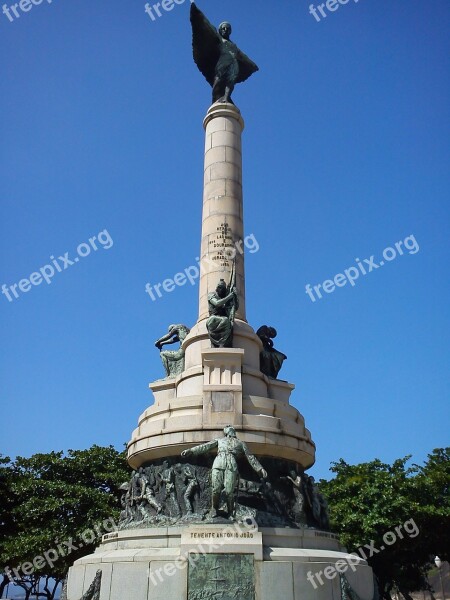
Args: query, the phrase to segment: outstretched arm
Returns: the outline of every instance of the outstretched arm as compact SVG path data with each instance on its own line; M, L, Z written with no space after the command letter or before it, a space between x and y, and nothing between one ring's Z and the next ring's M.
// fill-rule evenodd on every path
M255 456L250 453L245 443L242 442L243 450L246 457L250 465L258 475L264 479L267 478L267 473L265 470L256 458Z
M164 345L171 344L181 341L179 340L178 331L175 329L173 329L170 331L165 335L160 338L155 342L155 346L159 348Z
M185 457L186 456L193 456L207 453L218 446L218 439L196 446L190 449L184 450L181 455Z

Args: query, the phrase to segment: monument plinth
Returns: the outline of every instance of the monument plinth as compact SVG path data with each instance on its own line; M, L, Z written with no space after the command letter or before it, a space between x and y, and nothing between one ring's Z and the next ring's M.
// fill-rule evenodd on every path
M350 591L352 600L372 600L374 593L372 572L363 559L346 554L337 537L329 531L327 504L313 480L305 471L315 463L315 447L302 415L289 401L294 385L277 377L286 356L272 345L277 330L265 325L256 330L246 321L242 173L242 132L245 125L239 110L230 100L235 85L257 71L256 65L230 40L231 26L223 22L217 31L193 3L191 7L195 62L213 88L213 103L205 117L204 185L200 261L201 265L198 319L191 329L184 325L170 325L168 333L156 342L167 377L149 384L155 400L139 418L128 447L128 462L134 470L130 481L123 484L123 508L118 531L105 536L94 554L77 561L69 573L66 600L161 600L348 600ZM163 351L164 344L180 342L177 351ZM334 577L323 578L324 570L334 568ZM323 577L320 587L312 577Z

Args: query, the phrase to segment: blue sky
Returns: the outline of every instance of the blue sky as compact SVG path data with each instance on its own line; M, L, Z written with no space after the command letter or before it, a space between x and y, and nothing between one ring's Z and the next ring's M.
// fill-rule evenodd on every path
M289 356L280 376L296 384L292 402L303 414L318 448L314 476L327 478L329 463L342 457L351 463L379 458L387 462L410 453L420 463L433 448L448 445L449 415L448 205L449 193L449 47L447 29L450 8L447 0L423 2L352 0L318 22L310 13L308 1L207 0L198 4L214 23L231 20L234 39L261 69L233 95L245 118L244 147L245 228L258 240L260 251L247 255L247 318L255 329L266 323L277 328L276 346ZM210 89L194 65L191 54L188 0L153 21L144 11L144 0L102 2L47 0L11 20L0 12L0 43L2 47L1 284L13 285L67 252L73 260L78 246L106 229L111 241L62 271L9 302L5 294L0 295L0 314L4 348L1 364L1 395L4 423L0 451L11 456L101 444L121 447L129 438L140 414L152 401L147 383L164 375L154 342L174 321L193 325L197 315L198 289L187 283L153 303L144 290L146 282L158 283L194 263L200 245L203 145L202 120L210 101ZM305 284L318 285L373 255L378 263L385 248L413 235L419 249L401 256L313 302L305 292Z

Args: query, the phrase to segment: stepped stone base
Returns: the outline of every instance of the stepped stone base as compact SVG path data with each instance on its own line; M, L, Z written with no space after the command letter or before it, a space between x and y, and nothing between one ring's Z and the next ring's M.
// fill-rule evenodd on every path
M265 528L228 524L217 525L119 531L105 535L99 548L91 555L81 559L70 569L68 583L68 600L78 600L89 587L98 569L102 570L102 582L99 600L216 600L344 600L340 577L345 577L354 594L361 600L374 600L373 572L364 560L347 554L335 535L313 529Z
M154 396L154 403L141 414L128 446L128 463L135 469L162 457L178 456L185 449L221 436L224 425L232 424L235 428L239 438L247 444L251 452L257 455L296 461L305 470L313 465L315 458L315 446L302 414L288 402L295 385L285 381L269 378L259 370L259 355L262 344L249 325L240 321L235 322L235 342L240 344L232 348L212 348L204 322L195 326L184 342L186 349L186 368L178 377L159 380L149 384Z

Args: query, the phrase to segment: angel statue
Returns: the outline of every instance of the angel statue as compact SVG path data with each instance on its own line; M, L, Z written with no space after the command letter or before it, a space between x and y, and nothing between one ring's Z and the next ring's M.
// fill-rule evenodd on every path
M232 103L231 96L236 83L240 83L246 80L254 73L259 70L256 64L252 61L229 39L232 31L230 23L222 22L219 26L217 31L202 12L192 2L190 16L193 34L193 54L195 63L208 82L212 87L212 96L213 102L228 102Z

